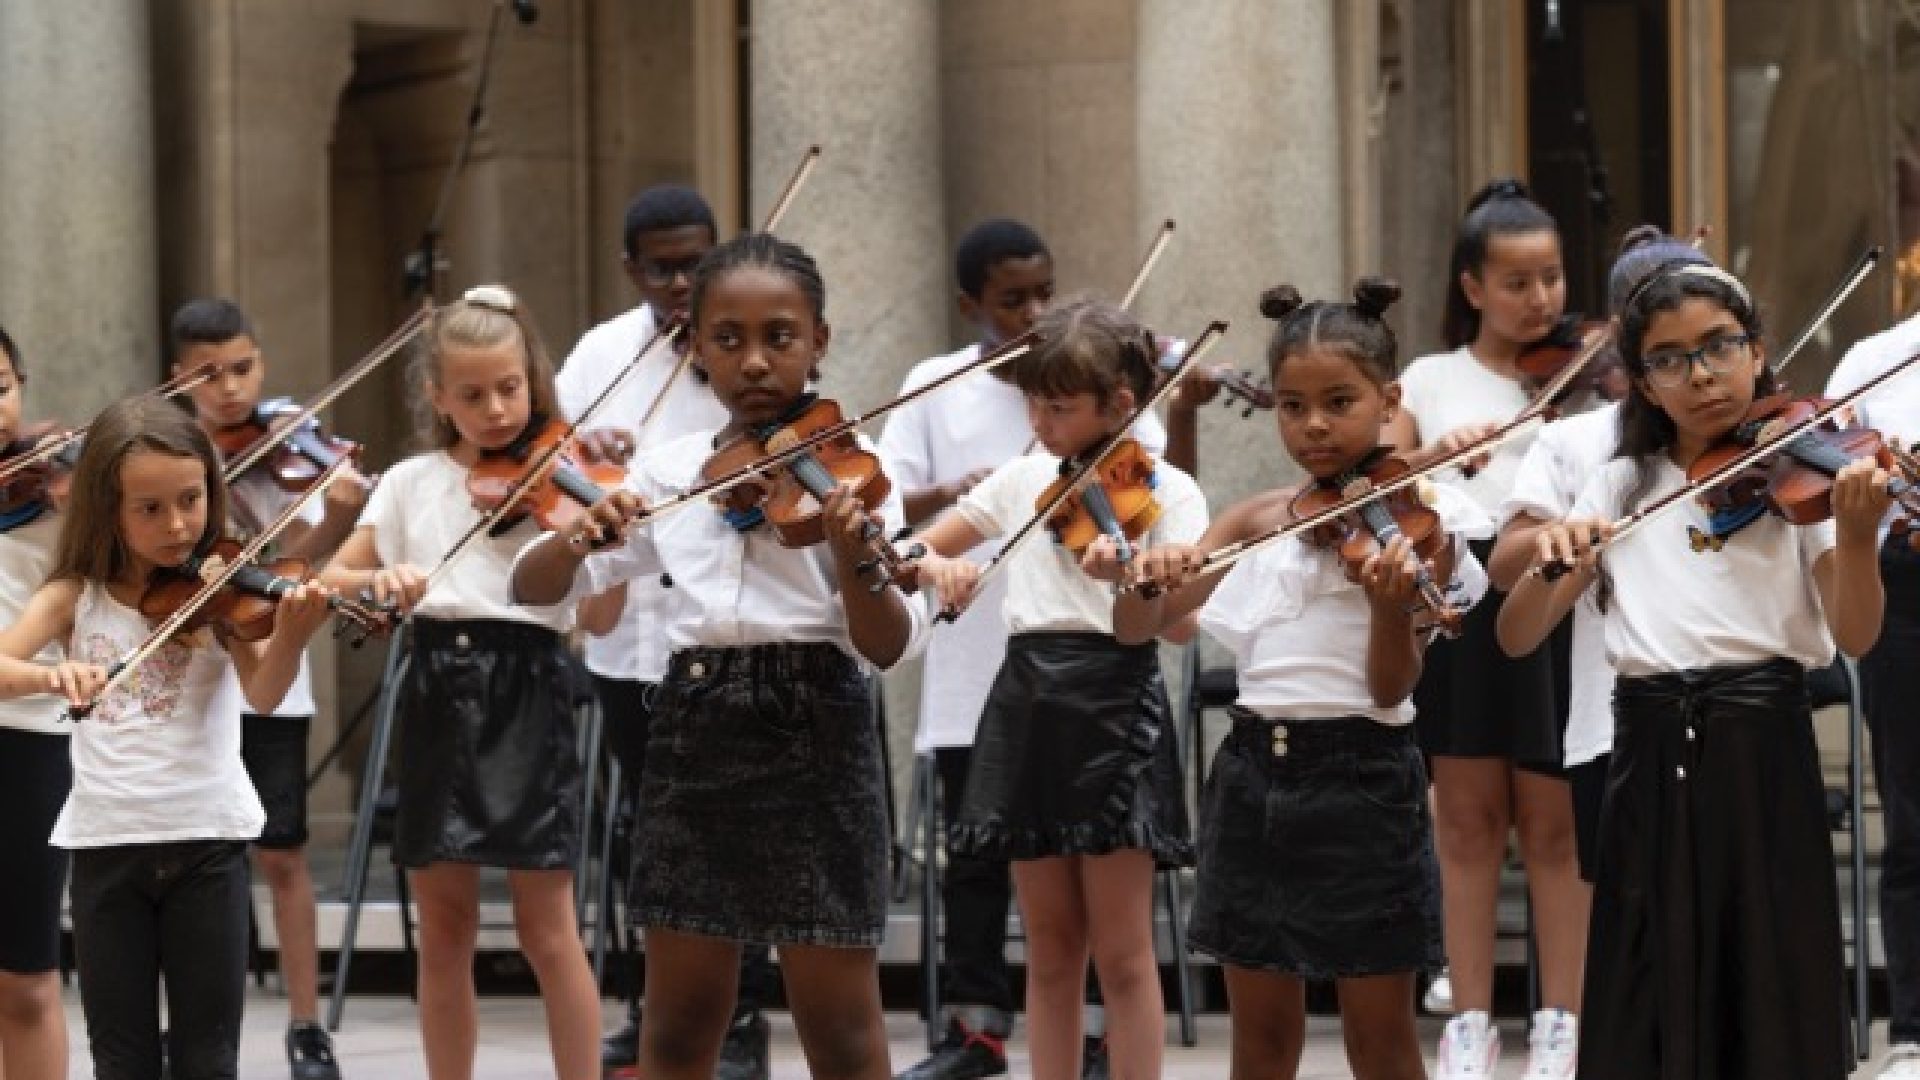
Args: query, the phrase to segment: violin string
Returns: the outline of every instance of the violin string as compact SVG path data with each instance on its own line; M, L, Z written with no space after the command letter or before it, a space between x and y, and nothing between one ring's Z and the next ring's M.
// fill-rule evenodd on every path
M292 500L270 524L240 549L239 553L210 578L179 608L153 630L143 644L126 657L112 665L112 674L86 707L69 715L83 715L122 683L162 645L176 633L244 567L252 563L256 556L298 517L306 497L323 488L347 462L343 456L326 468L299 498Z
M424 327L433 310L429 299L384 340L346 372L321 391L289 421L271 430L225 469L225 479L231 483L255 465L296 430L311 420L367 375L406 346Z

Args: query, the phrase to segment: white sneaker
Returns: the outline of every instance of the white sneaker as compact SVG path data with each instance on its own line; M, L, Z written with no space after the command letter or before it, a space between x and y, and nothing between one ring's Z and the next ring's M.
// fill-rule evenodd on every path
M1529 1061L1523 1076L1529 1080L1575 1080L1578 1055L1578 1018L1567 1011L1555 1009L1542 1009L1533 1014L1529 1038Z
M1488 1012L1473 1010L1455 1017L1447 1024L1440 1043L1436 1080L1468 1080L1493 1077L1500 1055L1500 1033L1492 1024Z
M1423 1006L1428 1013L1439 1015L1449 1014L1454 1011L1450 969L1443 968L1429 985L1423 997Z
M1891 1046L1878 1074L1879 1080L1920 1080L1920 1044L1912 1043L1898 1043Z

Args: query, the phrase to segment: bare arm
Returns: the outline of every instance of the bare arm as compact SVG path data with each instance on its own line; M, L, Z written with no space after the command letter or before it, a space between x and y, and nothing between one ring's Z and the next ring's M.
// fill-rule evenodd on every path
M904 654L913 633L912 617L898 588L891 584L876 591L870 588L870 578L859 569L859 564L871 558L863 532L867 522L880 520L864 507L849 485L842 484L828 498L822 512L826 527L826 541L833 557L852 644L861 655L882 669L892 667Z
M1858 657L1870 649L1881 631L1885 602L1879 563L1878 528L1889 500L1886 494L1887 476L1867 458L1846 466L1836 477L1832 493L1836 534L1836 545L1817 559L1812 570L1829 628L1837 647L1846 655Z
M1538 534L1547 522L1528 513L1522 512L1514 515L1501 529L1487 563L1488 578L1493 587L1503 592L1510 592L1516 583L1529 569L1534 559Z
M62 681L59 668L49 668L32 660L49 643L70 637L74 608L82 586L71 578L47 582L31 597L17 621L0 633L0 698L11 699L45 693L65 693L77 704L90 700L91 694L75 697L70 686Z
M582 600L576 611L576 624L590 636L602 637L613 632L623 615L628 593L628 585L624 582L606 591Z
M1127 644L1138 644L1159 636L1179 644L1190 639L1195 630L1197 613L1227 573L1226 568L1195 578L1192 573L1206 553L1262 535L1285 519L1286 509L1296 489L1290 488L1251 497L1227 509L1215 517L1197 544L1190 546L1166 546L1141 553L1138 579L1161 585L1162 595L1149 599L1138 588L1117 595L1113 614L1116 639Z

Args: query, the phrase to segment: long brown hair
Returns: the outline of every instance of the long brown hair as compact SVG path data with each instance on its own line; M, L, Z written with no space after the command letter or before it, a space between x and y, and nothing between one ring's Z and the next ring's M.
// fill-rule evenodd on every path
M107 407L91 422L73 476L51 578L106 582L119 580L133 560L120 531L119 518L122 499L121 462L138 449L175 457L200 459L207 489L206 523L197 545L204 550L218 537L226 523L227 495L218 454L197 419L164 397L143 396L125 399Z
M457 444L461 436L449 419L435 412L429 388L441 385L441 356L447 348L491 349L518 340L524 357L532 418L559 419L554 367L550 353L525 307L510 290L499 286L484 286L468 290L461 300L436 310L422 337L422 343L414 358L411 381L415 389L417 423L423 438L433 447L447 449Z

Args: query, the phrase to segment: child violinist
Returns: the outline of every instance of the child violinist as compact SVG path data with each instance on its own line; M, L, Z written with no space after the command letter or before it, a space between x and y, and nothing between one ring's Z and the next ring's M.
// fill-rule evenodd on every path
M1501 645L1516 654L1536 647L1590 586L1597 587L1608 657L1616 669L1614 746L1600 826L1579 1074L1585 1080L1703 1077L1815 1080L1845 1076L1851 1069L1833 856L1805 683L1806 669L1831 663L1835 647L1858 656L1878 635L1884 603L1875 542L1888 501L1886 474L1864 459L1844 467L1831 484L1832 519L1805 526L1738 507L1708 513L1686 488L1688 468L1721 446L1759 397L1774 390L1758 313L1743 283L1713 266L1682 265L1653 273L1625 303L1618 343L1634 389L1622 405L1618 455L1589 482L1568 516L1538 533L1535 566L1572 566L1557 582L1533 572L1517 582L1498 621ZM1668 497L1682 504L1611 543L1612 521Z
M72 782L67 726L61 723L62 704L57 697L43 694L0 702L0 865L6 866L10 885L0 892L0 1063L14 1080L63 1080L67 1073L68 1046L59 975L62 903L68 868L67 852L47 841ZM18 620L53 565L60 526L45 469L30 477L28 468L9 481L9 493L22 501L0 526L0 621ZM33 448L22 428L25 367L14 341L0 328L0 445L12 456ZM57 663L61 653L51 644L34 659L44 664Z
M242 714L242 756L268 818L254 846L256 863L270 888L281 971L288 998L289 1022L285 1040L292 1080L340 1080L329 1034L318 1020L318 954L314 889L305 849L307 838L307 748L315 707L308 662L303 655L294 683L272 715ZM209 365L216 374L188 391L194 414L216 444L237 438L228 460L268 434L269 422L258 415L267 365L249 319L238 305L223 299L198 299L182 305L170 321L169 340L176 377ZM323 500L307 500L273 547L274 554L320 564L345 540L366 500L367 481L347 465L326 488ZM275 518L300 496L283 488L263 462L232 480L228 488L231 517L244 530L255 530Z
M807 391L829 346L824 283L805 251L768 234L748 234L713 248L695 274L690 304L694 350L730 420L717 431L695 432L656 448L578 532L536 540L516 560L512 590L525 603L556 603L670 575L678 597L657 629L673 650L651 723L634 844L644 872L633 884L632 917L647 930L647 978L639 1073L650 1078L711 1077L732 1012L742 943L776 943L796 1026L814 1076L882 1080L889 1076L876 953L885 929L888 851L884 777L865 664L888 668L909 654L925 632L926 613L869 565L872 528L891 536L903 522L898 492L868 508L849 485L835 486L819 509L824 544L787 547L762 511L700 504L627 528L634 514L697 486L717 447L778 439L790 419L813 402ZM589 556L587 545L625 534L625 542Z
M1103 534L1079 554L1043 537L1009 555L1004 618L1011 636L981 716L965 793L948 841L960 854L1010 860L1027 938L1029 1036L1034 1075L1042 1080L1078 1078L1082 1049L1080 999L1090 954L1105 1001L1108 1057L1117 1076L1158 1076L1162 1057L1163 1005L1152 939L1151 894L1156 863L1185 864L1193 857L1156 645L1124 644L1114 638L1109 587L1123 569L1113 540ZM1038 322L1032 352L1012 362L1034 431L1046 452L1018 458L997 468L917 538L929 548L920 572L949 610L966 607L983 571L962 555L994 537L1012 536L1035 515L1039 498L1068 464L1102 445L1123 428L1156 385L1157 344L1151 334L1115 306L1081 300L1049 310ZM1149 485L1159 516L1138 543L1191 543L1205 531L1205 499L1189 475L1154 461Z
M598 992L585 958L574 913L572 868L581 838L579 764L566 647L567 609L520 606L510 596L506 578L511 557L539 528L526 519L441 563L479 516L468 491L469 471L557 413L553 371L545 346L515 297L502 287L480 287L435 313L424 334L416 376L433 449L395 464L376 487L358 526L324 575L345 592L371 588L378 600L397 602L412 612L413 651L400 734L399 795L393 857L409 873L421 923L420 1016L427 1071L432 1080L465 1080L472 1075L477 1038L472 967L477 934L480 866L507 869L518 941L536 976L546 1008L550 1048L558 1080L598 1080Z
M1440 573L1429 592L1455 615L1478 599L1486 580L1465 540L1491 533L1491 522L1474 502L1453 488L1436 487L1429 529L1440 532L1431 565L1423 566L1406 536L1374 541L1363 562L1351 565L1320 539L1296 534L1258 550L1231 568L1191 579L1202 553L1261 536L1299 516L1309 495L1335 499L1364 489L1355 482L1386 461L1382 433L1399 408L1395 340L1382 315L1400 291L1384 278L1360 280L1351 303L1304 302L1290 285L1268 291L1260 310L1278 323L1268 353L1282 442L1309 478L1302 486L1255 497L1222 513L1200 544L1159 546L1143 554L1141 576L1170 590L1155 599L1131 590L1115 602L1115 629L1123 642L1190 633L1194 621L1234 653L1240 695L1231 732L1221 744L1203 795L1199 873L1189 943L1224 963L1233 1022L1232 1075L1292 1078L1305 1047L1305 980L1336 982L1351 1069L1363 1080L1425 1076L1413 1015L1414 979L1442 963L1439 883L1423 760L1412 729L1411 695L1430 633L1422 625L1421 577Z
M307 640L329 614L324 591L302 584L281 599L270 639L249 645L210 628L179 635L161 645L102 695L110 668L144 647L152 629L138 606L154 571L179 565L219 537L225 522L226 496L217 453L201 428L171 401L142 396L111 405L92 422L76 467L51 575L0 637L0 696L15 699L57 690L76 706L94 706L72 729L73 786L52 831L52 843L72 851L71 908L82 1000L96 1075L107 1080L143 1080L160 1074L160 987L164 982L169 1022L167 1056L177 1077L236 1075L251 904L244 851L265 820L240 754L239 708L226 700L229 657L250 709L269 713L293 681ZM52 642L64 643L69 659L51 668L33 659Z

